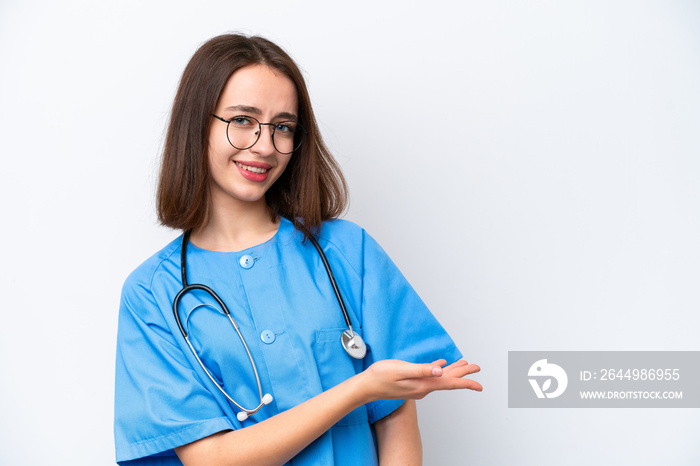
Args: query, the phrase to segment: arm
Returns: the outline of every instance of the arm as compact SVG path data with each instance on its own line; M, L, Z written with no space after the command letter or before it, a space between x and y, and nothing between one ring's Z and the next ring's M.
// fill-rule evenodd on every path
M416 405L414 400L407 400L396 411L381 419L374 424L377 439L379 463L383 466L402 465L422 465L422 446L417 417Z
M377 438L379 462L381 466L408 465L422 465L422 444L418 424L416 405L414 400L410 399L404 402L400 408L384 418L377 421L374 425ZM462 371L468 370L466 361L459 361L443 369L443 377L461 377Z
M481 390L481 385L474 381L461 378L479 370L478 366L459 361L443 369L444 359L430 364L416 364L395 360L384 360L373 364L365 371L316 396L297 406L254 425L238 430L219 433L177 448L176 453L185 465L237 464L276 465L285 463L344 416L357 407L374 400L393 398L418 399L435 390L462 389Z

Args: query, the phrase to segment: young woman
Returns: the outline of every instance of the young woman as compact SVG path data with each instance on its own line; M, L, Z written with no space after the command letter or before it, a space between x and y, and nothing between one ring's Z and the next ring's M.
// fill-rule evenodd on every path
M223 35L206 42L195 54L183 74L174 103L165 145L157 197L158 214L162 224L186 232L131 273L124 286L120 310L116 373L115 434L117 461L124 464L355 465L420 464L422 452L414 401L435 390L458 389L482 390L477 382L462 378L480 369L460 359L460 351L376 242L361 227L335 218L346 208L345 181L319 134L303 77L293 60L276 45L260 37Z

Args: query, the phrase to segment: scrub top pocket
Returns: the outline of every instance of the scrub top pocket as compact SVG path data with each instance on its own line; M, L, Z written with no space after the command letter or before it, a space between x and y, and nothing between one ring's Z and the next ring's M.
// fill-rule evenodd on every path
M323 391L330 389L357 374L363 370L363 361L353 358L346 353L341 344L341 335L348 327L317 330L314 352ZM341 419L336 425L340 426L367 423L368 419L366 406L362 405ZM362 336L362 332L353 328L355 332Z

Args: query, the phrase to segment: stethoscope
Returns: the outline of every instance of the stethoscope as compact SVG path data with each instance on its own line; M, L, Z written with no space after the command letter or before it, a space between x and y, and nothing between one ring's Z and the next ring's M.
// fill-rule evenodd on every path
M210 287L202 284L188 284L186 256L190 230L183 234L181 252L181 271L183 287L176 296L173 302L173 312L178 326L189 348L197 361L210 380L227 399L240 410L237 415L237 419L241 422L245 421L249 416L256 413L264 406L272 402L273 398L269 393L263 394L259 375L254 361L248 346L238 326L224 302ZM245 408L235 401L217 382L202 362L190 341L188 334L182 324L178 310L179 303L183 296L192 290L201 290L209 294L219 305L228 318L244 346L254 373L258 390L260 402L258 406L252 409ZM352 358L361 359L365 357L367 348L361 336L353 331L351 322L338 287L327 259L322 249L313 235L307 236L320 255L348 328L341 333L341 345Z

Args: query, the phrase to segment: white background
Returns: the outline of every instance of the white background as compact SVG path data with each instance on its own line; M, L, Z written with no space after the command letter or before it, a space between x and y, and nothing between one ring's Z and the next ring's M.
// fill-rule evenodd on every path
M419 403L426 460L428 465L693 464L700 462L700 414L697 409L507 409L507 351L518 350L700 350L700 4L693 1L523 1L403 2L356 1L343 3L279 1L144 2L36 1L3 0L0 4L0 192L2 203L0 278L0 464L112 464L113 376L118 300L127 273L178 234L156 225L153 203L159 153L170 106L182 70L196 48L209 37L231 31L261 34L281 44L303 66L322 131L343 167L351 187L352 203L346 217L364 226L381 243L455 339L468 360L480 364L484 393L435 393Z

